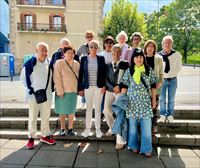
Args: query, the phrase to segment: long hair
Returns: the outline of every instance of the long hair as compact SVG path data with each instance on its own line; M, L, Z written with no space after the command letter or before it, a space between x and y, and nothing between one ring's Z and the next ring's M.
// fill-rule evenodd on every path
M144 61L143 62L145 68L145 72L148 77L149 75L149 66L147 64L146 58L145 58L143 50L140 48L135 48L132 55L131 60L131 64L130 69L131 77L133 75L135 71L134 68L135 66L134 57L142 56Z

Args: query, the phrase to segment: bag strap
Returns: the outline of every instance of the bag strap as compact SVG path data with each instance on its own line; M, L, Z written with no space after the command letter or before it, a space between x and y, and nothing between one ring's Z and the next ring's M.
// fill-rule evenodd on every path
M72 68L68 63L65 59L65 61L66 63L74 74L78 82L78 76L77 78L76 74Z
M46 91L48 86L50 75L50 66L48 58L47 59L49 65L48 66L48 72L47 81L45 89Z
M143 85L144 85L148 93L149 93L149 89L145 81L141 75L141 81Z

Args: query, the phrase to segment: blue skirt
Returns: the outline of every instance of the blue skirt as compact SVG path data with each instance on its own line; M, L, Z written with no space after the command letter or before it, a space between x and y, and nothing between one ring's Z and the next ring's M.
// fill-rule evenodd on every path
M77 100L77 94L75 93L64 93L64 96L62 98L59 96L55 95L55 113L60 114L75 114L76 110Z

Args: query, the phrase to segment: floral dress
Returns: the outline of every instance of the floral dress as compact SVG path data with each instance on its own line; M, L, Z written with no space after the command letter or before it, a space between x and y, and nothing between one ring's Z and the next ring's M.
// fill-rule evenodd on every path
M127 69L121 81L124 84L128 86L127 94L128 98L128 105L126 111L126 117L129 118L139 119L144 118L142 119L154 117L153 116L153 112L152 111L150 94L151 84L157 83L158 79L153 70L151 68L149 71L149 76L146 75L144 71L141 75L145 82L148 88L148 91L147 89L141 81L140 81L139 85L135 83L134 79L133 78L130 73L130 69Z

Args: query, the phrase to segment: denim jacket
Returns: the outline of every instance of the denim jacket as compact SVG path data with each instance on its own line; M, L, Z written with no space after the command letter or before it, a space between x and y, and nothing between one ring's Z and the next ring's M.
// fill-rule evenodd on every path
M128 98L126 94L122 94L122 95L118 97L112 105L112 110L116 115L117 116L115 121L113 125L112 131L114 134L118 134L123 137L123 138L126 142L127 138L128 130L128 123L126 117L126 111L125 111L127 107L128 103Z

